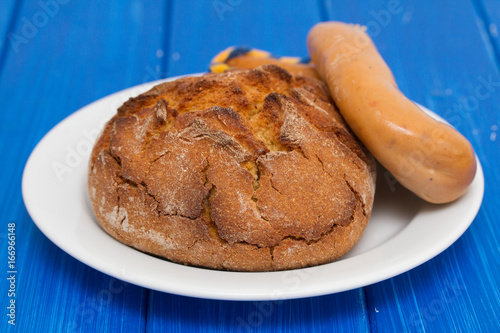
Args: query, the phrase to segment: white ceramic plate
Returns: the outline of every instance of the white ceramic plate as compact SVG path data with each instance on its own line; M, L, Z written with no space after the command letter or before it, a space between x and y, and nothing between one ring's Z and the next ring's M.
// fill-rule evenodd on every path
M152 82L116 93L92 103L66 118L49 132L34 149L26 165L23 176L22 189L25 204L29 213L37 225L46 236L64 251L86 264L109 275L146 288L182 295L214 299L241 300L278 300L322 295L344 291L372 284L392 277L407 271L427 261L443 251L458 239L473 221L481 204L484 188L483 172L479 161L475 180L465 195L451 204L433 205L424 202L394 182L387 172L379 167L376 195L372 217L359 243L345 256L336 262L316 267L282 272L248 273L217 271L180 265L145 254L119 243L102 230L93 214L87 190L87 169L88 159L94 141L106 121L114 115L117 108L129 98L149 89L159 82Z

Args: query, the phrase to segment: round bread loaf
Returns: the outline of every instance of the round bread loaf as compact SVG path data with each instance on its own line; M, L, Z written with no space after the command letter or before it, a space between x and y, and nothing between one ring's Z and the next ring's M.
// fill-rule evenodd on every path
M88 185L94 212L102 228L118 241L142 251L179 263L216 269L243 271L271 271L306 267L330 262L345 254L358 242L368 222L372 209L375 186L375 167L373 159L354 137L332 103L327 88L320 80L293 76L275 65L266 65L257 69L183 78L157 85L149 91L127 101L105 127L94 147L90 160Z

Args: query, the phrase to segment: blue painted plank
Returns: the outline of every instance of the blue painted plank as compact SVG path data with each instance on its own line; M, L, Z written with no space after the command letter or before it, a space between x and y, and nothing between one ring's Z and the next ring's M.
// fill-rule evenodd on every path
M19 284L17 301L18 307L16 327L20 331L75 332L144 332L147 297L148 290L127 283L103 274L84 265L65 253L48 241L32 223L28 224L27 238L20 233L19 242L30 244L21 248L19 256L20 265L18 277Z
M206 71L211 58L220 51L230 46L237 45L244 45L269 51L277 55L307 55L306 36L311 26L321 20L321 10L316 2L305 5L300 1L274 2L261 0L255 1L216 0L200 2L174 1L172 23L172 37L170 41L168 64L169 75L178 75ZM185 26L189 21L189 27Z
M18 10L22 3L22 1L10 0L8 1L4 1L0 7L0 79L2 76L2 70L5 63L5 59L8 52L13 50L10 42L9 41L9 36L13 32L9 30L14 26L17 19L19 15ZM0 142L0 152L5 150L8 144L8 140L2 136L2 140ZM0 230L0 239L3 240L3 236L4 232ZM4 132L0 126L0 133L3 134ZM0 106L3 106L2 102L0 102Z
M419 2L401 2L403 10L393 14L388 24L382 24L381 12L389 9L387 3L370 1L326 2L320 7L300 7L301 15L297 17L295 3L282 7L238 1L219 1L231 7L215 7L216 0L197 6L176 1L172 5L131 2L90 4L72 2L60 6L59 12L48 20L27 43L19 44L19 53L9 49L0 68L4 69L0 78L0 154L3 158L0 168L4 181L0 195L0 213L3 229L9 221L16 222L18 245L19 331L181 331L248 331L252 328L259 332L278 331L424 331L494 331L498 327L500 266L498 252L499 199L495 185L500 183L497 133L499 122L498 68L493 45L488 44L488 26L469 1ZM375 41L392 68L403 91L413 99L435 110L456 125L473 143L485 169L487 184L484 204L475 222L459 241L437 258L408 273L365 289L367 302L362 289L336 295L278 303L224 302L194 299L154 292L149 297L146 290L121 283L81 264L57 248L40 233L26 213L20 195L20 179L23 166L30 151L45 132L66 115L95 99L125 87L171 74L182 74L204 70L213 54L230 45L244 44L269 50L277 54L302 55L306 53L305 36L310 26L324 17L320 10L323 6L328 9L328 17L367 24L371 22ZM21 8L19 15L31 21L42 9L38 1L27 1ZM0 231L1 242L0 257L6 258L5 229ZM6 279L0 279L0 290L8 290ZM21 33L23 20L17 22L15 33ZM6 331L7 321L0 321L0 331ZM148 317L145 323L146 301ZM2 270L7 272L4 260Z
M492 43L493 48L492 52L495 54L497 63L500 63L500 42L499 38L500 20L500 3L495 0L474 0L473 3L475 4L478 14L482 18L481 22L483 26L483 32L482 36L485 40L487 45L487 40Z
M2 60L4 57L9 47L13 47L15 45L16 37L10 30L15 24L16 20L19 20L18 13L18 9L21 5L23 1L9 0L3 0L0 9L0 64L2 64Z
M147 328L148 332L254 332L369 332L370 330L364 306L364 295L361 289L354 291L325 296L295 300L263 301L248 302L240 301L220 301L191 298L151 292L149 302Z
M2 66L3 70L0 82L0 131L2 145L0 151L4 162L0 166L3 182L0 194L0 207L2 244L0 254L2 258L7 258L6 234L8 221L16 224L17 299L17 330L29 332L43 331L80 332L113 332L117 331L144 332L148 290L132 285L126 285L88 267L68 256L54 245L40 232L26 212L21 197L21 175L27 158L37 142L49 129L65 117L85 105L101 97L130 86L154 79L156 67L162 71L161 51L165 41L161 31L167 10L162 2L123 1L103 2L59 1L59 8L50 15L43 8L44 1L24 1L18 15L37 25L36 29L27 41L18 45L18 51L9 48ZM8 282L5 277L7 260L2 260L1 290L8 290ZM23 35L26 20L18 20L12 32ZM7 331L7 320L0 320L0 331ZM9 301L3 294L1 301Z
M497 188L491 184L500 184L500 172L498 168L500 146L496 137L500 120L500 81L497 58L488 35L487 26L471 1L427 1L393 1L395 7L381 1L350 2L349 6L328 6L329 19L365 24L381 53L392 69L399 85L406 95L435 111L456 126L472 143L483 166L487 183L482 207L477 218L469 229L453 246L433 260L399 277L366 288L367 302L373 331L490 331L497 331L500 326L500 277L499 244L500 230L496 227L500 217L497 207L500 203Z

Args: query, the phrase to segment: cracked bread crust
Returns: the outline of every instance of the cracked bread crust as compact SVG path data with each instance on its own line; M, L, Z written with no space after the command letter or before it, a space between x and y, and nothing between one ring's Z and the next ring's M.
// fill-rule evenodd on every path
M256 69L184 78L158 85L147 92L126 102L104 128L91 154L88 181L90 197L97 220L106 232L119 241L136 249L183 264L217 269L243 271L269 271L299 268L328 263L342 256L357 243L365 228L371 214L375 187L375 165L372 157L353 136L332 102L325 85L318 80L292 76L278 66L268 65Z

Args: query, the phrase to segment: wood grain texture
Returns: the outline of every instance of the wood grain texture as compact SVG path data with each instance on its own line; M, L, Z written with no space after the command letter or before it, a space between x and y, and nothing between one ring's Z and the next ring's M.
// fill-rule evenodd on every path
M490 42L493 47L487 51L493 53L496 59L497 65L500 61L500 42L499 38L500 20L500 3L495 0L474 0L473 3L475 6L476 10L481 18L481 23L483 26L483 32L482 36L484 40L490 40L484 44L488 45Z
M361 288L357 290L331 295L296 300L260 301L253 302L233 301L221 301L207 300L170 295L151 291L149 300L147 328L147 332L293 332L370 332L368 318L364 308L364 295Z
M500 329L500 229L499 162L500 91L498 27L500 23L500 4L495 0L350 1L330 0L310 2L306 5L299 1L278 2L233 0L144 2L138 0L101 2L42 0L4 0L0 9L0 138L0 175L4 176L0 193L1 240L0 255L1 260L0 299L3 309L7 300L7 223L15 221L17 241L17 328L8 325L3 311L0 331L39 332L359 332L495 332ZM205 71L212 56L230 45L246 45L267 50L279 55L306 56L305 36L313 24L326 18L367 25L379 50L392 69L402 91L412 99L428 107L448 120L471 141L484 168L486 187L483 205L473 224L455 244L432 260L400 276L366 287L334 295L279 302L236 302L205 300L162 293L127 284L89 268L60 250L41 233L27 213L22 201L20 185L23 167L31 151L46 132L66 116L92 101L124 88L168 76ZM14 48L7 37L10 32L25 38Z

